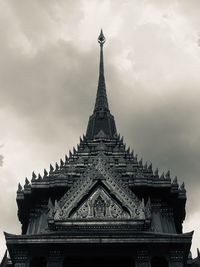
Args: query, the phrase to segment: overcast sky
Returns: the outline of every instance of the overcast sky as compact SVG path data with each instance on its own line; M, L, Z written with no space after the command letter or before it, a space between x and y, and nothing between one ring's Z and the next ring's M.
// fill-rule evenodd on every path
M110 0L105 1L85 0L0 0L0 121L1 125L0 136L0 215L0 258L5 250L3 231L20 234L20 226L17 219L16 193L18 181L24 184L25 177L31 178L32 171L39 172L64 156L79 140L79 136L85 133L89 115L93 112L98 77L99 49L97 38L102 26L107 40L104 49L107 90L111 111L115 116L118 132L123 135L126 143L145 161L152 162L154 168L158 167L161 172L170 169L172 176L177 175L179 183L185 182L187 191L187 215L184 225L184 232L195 230L192 250L196 256L196 247L200 245L200 231L199 227L200 215L199 195L200 191L200 48L200 0Z

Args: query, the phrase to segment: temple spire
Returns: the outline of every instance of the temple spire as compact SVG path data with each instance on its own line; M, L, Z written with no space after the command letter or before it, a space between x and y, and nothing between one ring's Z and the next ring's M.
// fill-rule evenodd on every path
M100 53L99 72L99 76L97 92L95 105L93 114L90 116L87 129L86 136L87 139L92 139L96 138L98 139L107 138L111 139L112 138L116 138L117 134L115 122L114 117L110 112L107 98L105 81L104 72L103 51L103 46L105 42L105 38L102 29L98 38L98 42L100 45Z
M106 90L105 79L104 74L104 70L103 53L103 46L105 42L105 38L102 29L98 38L98 42L100 45L100 55L99 72L99 77L97 93L95 105L94 111L102 111L109 110L107 97Z

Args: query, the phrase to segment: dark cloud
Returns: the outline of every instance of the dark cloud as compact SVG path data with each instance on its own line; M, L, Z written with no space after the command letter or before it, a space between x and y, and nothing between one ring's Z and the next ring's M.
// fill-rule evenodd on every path
M90 101L90 96L93 89L93 98L95 93L97 72L98 68L96 63L94 51L88 53L82 54L72 44L62 41L60 41L54 45L46 46L41 50L31 59L22 55L13 58L4 65L0 75L1 87L6 89L0 92L1 106L9 106L14 109L15 114L28 122L31 131L37 128L37 136L45 135L44 141L52 140L59 135L60 131L56 128L62 120L62 127L65 132L69 126L76 127L80 124L76 121L85 119L88 115L88 109ZM9 78L12 71L12 79ZM85 79L91 75L91 79ZM87 69L84 65L88 65Z

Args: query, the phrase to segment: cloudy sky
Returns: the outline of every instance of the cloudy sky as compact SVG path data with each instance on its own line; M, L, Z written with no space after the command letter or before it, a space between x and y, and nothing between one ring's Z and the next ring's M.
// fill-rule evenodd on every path
M20 226L17 219L16 192L18 182L24 183L25 176L30 178L33 170L37 173L57 161L78 143L79 136L85 133L88 117L92 113L96 92L98 73L99 49L97 39L101 26L107 39L104 53L107 88L111 111L115 116L118 132L124 135L125 141L145 161L151 162L162 171L171 170L172 177L177 175L179 182L185 181L187 192L187 215L184 225L184 232L195 230L192 250L195 257L200 238L199 222L200 218L200 206L199 202L200 186L200 77L200 0L103 0L0 0L0 121L1 125L0 136L0 215L0 258L6 249L3 232L20 233Z

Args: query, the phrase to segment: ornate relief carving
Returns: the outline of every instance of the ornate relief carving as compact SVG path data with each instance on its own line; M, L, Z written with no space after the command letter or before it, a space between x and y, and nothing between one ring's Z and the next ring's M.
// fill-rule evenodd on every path
M126 219L130 218L130 215L111 198L105 190L101 187L99 187L81 206L72 216L72 218L83 219L87 218L88 219L115 219L113 218L122 219Z
M74 216L77 218L87 218L89 214L89 206L87 202L85 203L84 204L79 210L78 210L76 215Z
M98 156L92 160L92 165L87 169L83 175L79 180L74 182L70 189L68 191L61 199L58 203L57 207L54 208L54 212L50 211L51 217L53 213L55 213L54 218L56 220L67 220L71 218L77 218L81 219L88 218L95 218L95 216L99 218L135 219L144 220L145 218L145 212L147 215L147 210L145 210L144 201L140 201L132 191L128 188L124 188L123 184L114 169L107 164L107 160L106 156L103 152L99 152ZM122 204L124 208L120 207L117 202L113 200L111 196L106 193L102 188L96 191L90 196L88 196L88 200L86 201L80 206L81 199L86 197L88 193L93 187L94 189L99 180L108 190L110 192L118 198L118 202ZM98 196L101 196L101 199L96 200ZM94 201L97 201L95 207ZM72 214L70 213L75 210ZM102 212L99 211L102 209Z
M106 206L105 201L101 198L103 197L99 196L98 197L95 201L93 209L94 211L94 217L97 218L104 218L106 215Z

